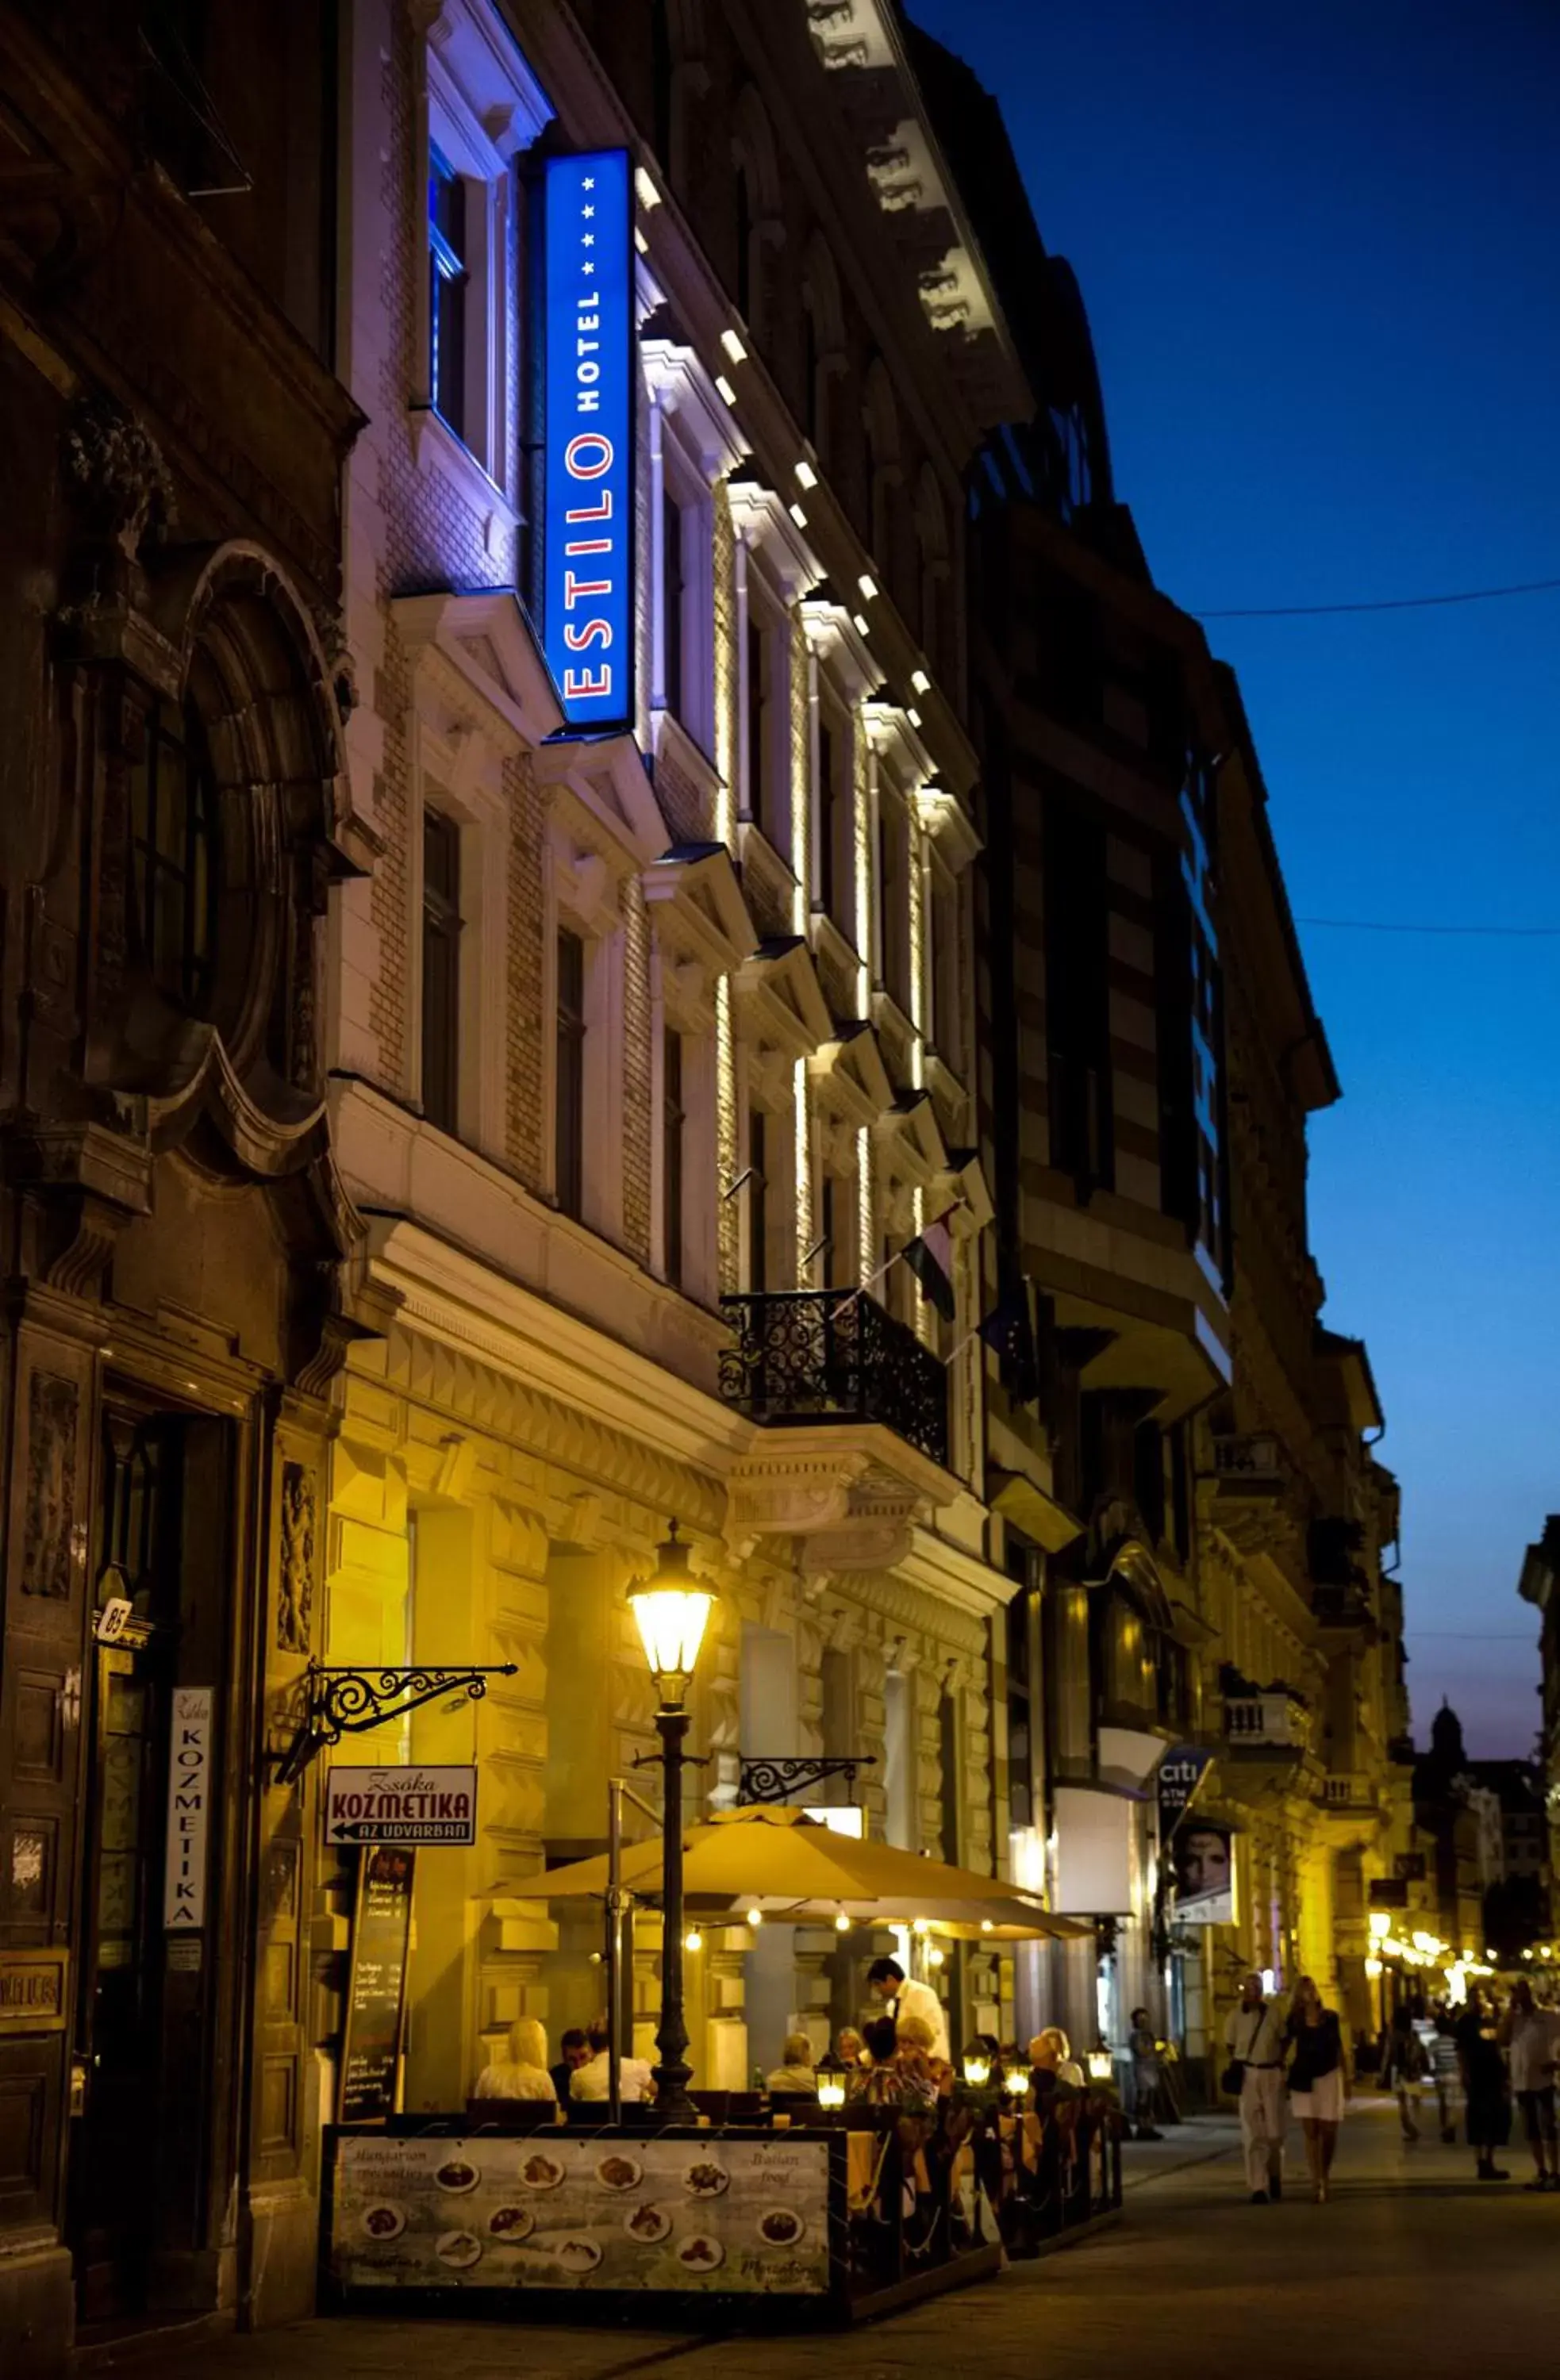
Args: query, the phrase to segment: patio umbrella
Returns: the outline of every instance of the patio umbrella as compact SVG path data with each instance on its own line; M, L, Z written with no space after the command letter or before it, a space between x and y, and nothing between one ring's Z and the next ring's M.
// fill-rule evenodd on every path
M1053 1913L1006 1882L890 1846L836 1833L804 1809L758 1804L717 1813L687 1828L683 1836L685 1900L690 1911L707 1916L752 1909L787 1921L832 1923L840 1913L862 1922L899 1924L923 1919L931 1928L969 1927L971 1939L1014 1928L1008 1938L1079 1935L1090 1929ZM608 1888L608 1859L604 1854L502 1886L504 1896L538 1900L604 1896ZM660 1888L663 1844L658 1837L624 1848L619 1873L623 1887L644 1898Z

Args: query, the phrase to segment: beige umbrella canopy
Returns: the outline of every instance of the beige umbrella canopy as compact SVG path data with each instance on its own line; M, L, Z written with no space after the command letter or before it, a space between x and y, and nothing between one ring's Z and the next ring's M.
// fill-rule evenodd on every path
M931 1931L967 1930L969 1939L993 1935L1015 1938L1083 1935L1089 1928L1047 1912L1041 1903L1003 1881L885 1845L836 1833L804 1809L761 1804L720 1812L686 1828L683 1839L685 1902L691 1915L741 1914L750 1908L786 1921L832 1923L840 1913L863 1923L903 1924L924 1920ZM607 1855L603 1855L503 1886L503 1894L530 1900L605 1896L609 1882ZM624 1848L620 1863L620 1883L637 1895L654 1895L662 1877L662 1842L659 1837Z

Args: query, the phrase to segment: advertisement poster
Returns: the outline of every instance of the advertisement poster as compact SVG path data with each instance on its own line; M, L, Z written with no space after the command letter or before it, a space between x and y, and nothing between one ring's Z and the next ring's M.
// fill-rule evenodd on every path
M343 2289L451 2288L824 2295L829 2288L828 2139L574 2137L562 2131L467 2140L336 2136L330 2259L332 2277Z
M1174 1916L1176 1924L1210 1925L1235 1922L1235 1882L1232 1829L1193 1818L1185 1820L1176 1834L1172 1849L1176 1883Z
M362 1852L354 1923L339 2098L343 2122L382 2121L396 2112L397 2074L403 2028L415 1858L414 1850L376 1846Z

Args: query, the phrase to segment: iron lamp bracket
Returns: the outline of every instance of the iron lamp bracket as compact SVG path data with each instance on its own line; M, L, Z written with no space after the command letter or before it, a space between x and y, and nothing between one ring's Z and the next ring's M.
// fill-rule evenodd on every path
M345 1734L370 1730L445 1696L460 1695L476 1702L486 1696L488 1678L518 1674L516 1663L451 1667L430 1665L362 1669L311 1662L302 1679L303 1706L292 1742L277 1758L275 1782L285 1786L295 1784L320 1754L339 1742Z

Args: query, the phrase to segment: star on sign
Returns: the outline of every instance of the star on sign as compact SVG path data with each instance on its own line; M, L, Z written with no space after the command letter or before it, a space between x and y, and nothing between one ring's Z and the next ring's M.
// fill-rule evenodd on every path
M582 180L581 188L586 191L593 190L595 187L595 181L593 176L584 176Z
M587 260L582 266L582 273L587 275L594 273L594 262Z
M587 233L582 236L582 246L589 248L593 246L593 234Z
M582 209L582 215L586 218L593 217L595 211L593 205L585 205Z

